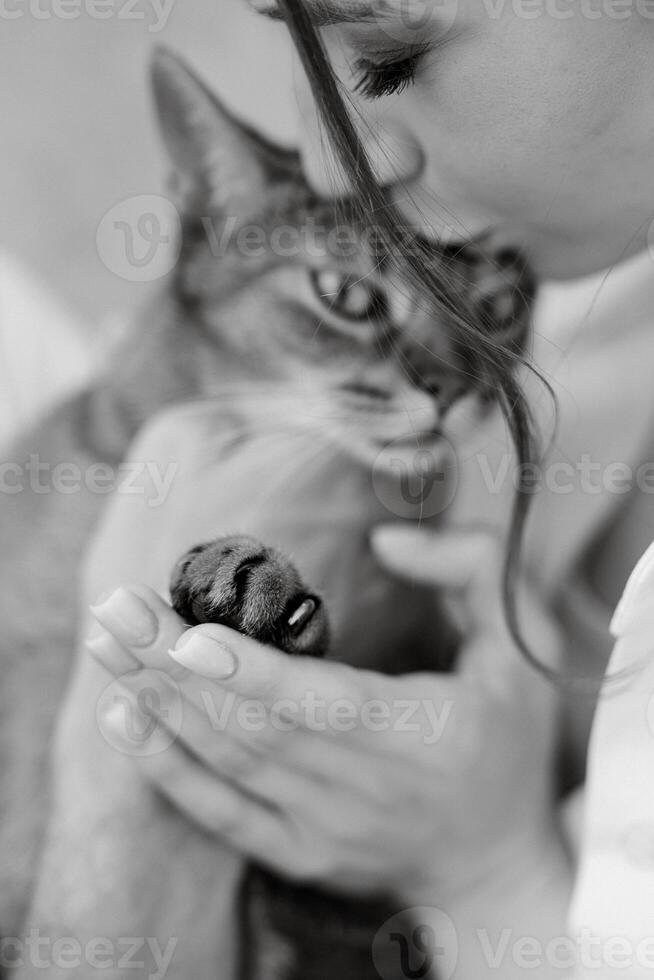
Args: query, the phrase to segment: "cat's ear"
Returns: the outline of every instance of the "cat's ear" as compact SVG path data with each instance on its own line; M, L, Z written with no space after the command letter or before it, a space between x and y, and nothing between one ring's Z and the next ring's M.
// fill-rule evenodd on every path
M269 197L271 188L279 180L298 179L300 172L299 155L272 143L234 117L198 77L174 54L163 47L155 51L151 69L154 98L164 143L175 168L178 190L182 197L182 206L189 209L209 208L236 214L256 213Z

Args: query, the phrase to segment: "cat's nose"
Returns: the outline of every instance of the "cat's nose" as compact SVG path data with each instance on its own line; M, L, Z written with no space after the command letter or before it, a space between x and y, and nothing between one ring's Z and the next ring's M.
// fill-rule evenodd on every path
M416 350L404 348L402 362L403 372L413 387L426 394L433 400L438 409L441 419L453 404L464 394L466 386L460 372L456 370L453 364L438 363L436 357L425 349Z

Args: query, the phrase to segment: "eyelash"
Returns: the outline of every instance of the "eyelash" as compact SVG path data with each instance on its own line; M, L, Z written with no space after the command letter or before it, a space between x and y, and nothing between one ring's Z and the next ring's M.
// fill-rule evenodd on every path
M429 45L424 45L419 48L414 48L409 54L399 58L390 58L385 61L374 61L364 57L359 57L355 63L354 71L357 78L354 90L365 98L373 100L399 93L403 91L414 83L417 70L421 61L429 49Z

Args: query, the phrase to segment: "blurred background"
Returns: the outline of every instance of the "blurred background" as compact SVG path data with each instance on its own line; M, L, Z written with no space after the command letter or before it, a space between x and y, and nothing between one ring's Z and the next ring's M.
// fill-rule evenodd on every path
M25 293L23 274L34 275L33 301L45 315L50 303L37 301L37 283L44 285L53 302L53 318L65 316L88 331L139 303L156 284L130 281L109 270L98 254L95 235L102 218L111 208L133 195L162 193L168 166L156 130L149 91L148 62L157 44L178 50L234 108L280 140L292 144L296 130L290 49L283 26L264 21L248 8L246 0L1 0L0 7L0 118L2 123L0 252L4 262L0 279L0 319L17 291Z

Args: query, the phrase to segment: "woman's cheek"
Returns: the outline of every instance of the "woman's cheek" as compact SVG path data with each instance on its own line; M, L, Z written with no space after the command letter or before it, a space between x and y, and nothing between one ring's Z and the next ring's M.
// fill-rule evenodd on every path
M565 188L566 180L577 180L576 174L593 169L599 141L614 132L615 120L622 117L621 103L625 87L625 65L615 64L614 36L578 17L572 23L545 17L533 20L508 14L493 18L491 4L474 1L482 11L473 27L461 32L461 37L430 54L418 82L398 103L413 132L420 138L429 162L425 187L449 204L460 202L500 215L511 214L531 220ZM496 8L505 11L513 8L508 2Z

